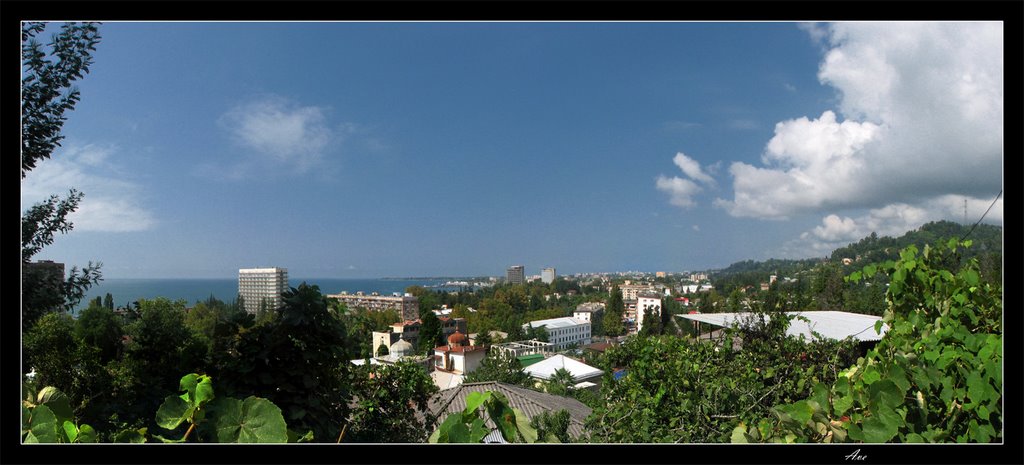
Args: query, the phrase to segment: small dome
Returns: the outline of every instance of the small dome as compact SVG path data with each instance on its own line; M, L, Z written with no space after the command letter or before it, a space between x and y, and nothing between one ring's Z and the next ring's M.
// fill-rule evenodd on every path
M467 338L463 333L457 331L448 337L448 342L453 345L456 344L462 344L466 342Z
M401 357L406 355L412 352L413 348L412 344L404 340L404 338L401 338L389 347L389 354L395 357Z

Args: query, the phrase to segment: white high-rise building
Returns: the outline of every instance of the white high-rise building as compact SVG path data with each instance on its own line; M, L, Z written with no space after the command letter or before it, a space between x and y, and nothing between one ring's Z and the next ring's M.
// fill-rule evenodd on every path
M239 294L243 300L245 311L255 314L261 307L262 302L266 302L266 308L272 310L278 308L282 303L281 294L289 289L288 280L288 273L286 268L271 267L273 268L264 268L239 269Z
M549 267L551 268L546 268L542 269L541 274L541 281L547 284L551 284L554 280L556 276L556 271L554 267Z

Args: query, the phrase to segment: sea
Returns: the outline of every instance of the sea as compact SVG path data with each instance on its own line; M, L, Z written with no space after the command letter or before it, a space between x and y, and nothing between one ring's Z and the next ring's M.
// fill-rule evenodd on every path
M72 313L74 314L87 307L90 301L110 293L116 307L128 305L140 299L152 299L158 297L165 297L171 300L184 299L189 307L198 302L207 300L211 295L220 300L229 303L236 300L238 292L238 278L228 279L103 279L99 284L92 286ZM459 288L445 287L446 278L424 279L372 278L368 279L314 278L289 278L289 286L295 287L304 282L310 285L317 285L323 294L335 294L344 291L355 293L361 291L367 293L377 292L384 296L397 292L402 293L407 287L416 285L438 290L458 291Z

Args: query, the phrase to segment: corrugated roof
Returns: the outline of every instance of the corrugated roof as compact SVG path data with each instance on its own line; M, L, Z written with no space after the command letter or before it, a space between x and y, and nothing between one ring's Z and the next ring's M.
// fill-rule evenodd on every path
M526 323L536 328L542 326L546 326L549 330L576 326L587 323L587 322L570 317L560 317L557 318L533 321Z
M808 321L795 318L791 320L787 335L796 336L803 335L809 339L813 339L812 331L828 339L841 340L851 336L860 341L879 341L889 327L883 323L880 334L875 332L874 325L881 317L869 315L838 311L805 311L803 312L787 312L787 315L800 316L805 317ZM687 319L724 327L731 326L734 322L741 321L751 313L705 313L703 314L682 314L677 316Z
M466 406L466 396L472 392L496 391L504 395L508 400L510 405L524 413L530 419L546 411L552 414L563 409L569 411L570 419L568 431L571 437L580 437L584 431L584 423L592 410L584 404L571 398L544 393L513 385L493 381L489 382L463 384L457 387L440 391L433 396L429 403L429 410L436 418L435 424L431 425L432 429L437 427L450 414L462 411ZM496 428L495 424L487 417L486 426L490 429Z
M573 375L574 379L580 381L602 375L604 371L560 354L553 356L524 368L524 371L535 378L545 380L550 379L558 369L566 369Z

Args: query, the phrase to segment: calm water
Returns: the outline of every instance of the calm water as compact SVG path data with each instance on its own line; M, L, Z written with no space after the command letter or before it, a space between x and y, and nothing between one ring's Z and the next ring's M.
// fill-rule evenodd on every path
M205 300L211 295L222 301L231 302L237 298L238 283L236 279L105 279L97 285L92 287L76 309L82 309L88 306L88 302L98 296L103 298L108 292L113 296L115 306L123 306L140 299L151 299L157 297L165 297L172 300L185 299L189 305ZM367 293L376 292L386 295L396 292L402 292L410 285L431 286L443 284L445 280L354 279L320 278L289 278L289 285L294 287L303 282L312 285L318 285L322 293L331 294L346 291L353 293L360 291Z

